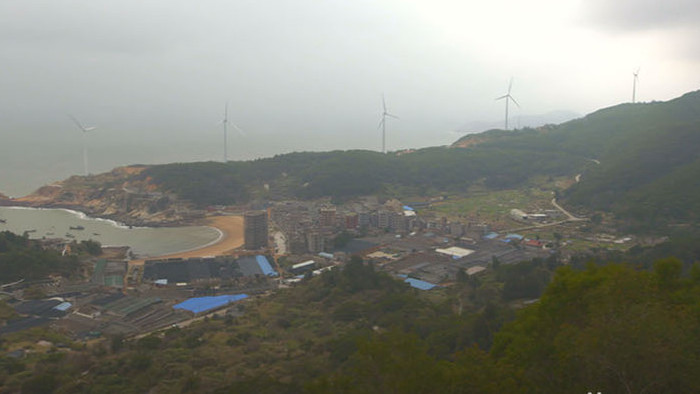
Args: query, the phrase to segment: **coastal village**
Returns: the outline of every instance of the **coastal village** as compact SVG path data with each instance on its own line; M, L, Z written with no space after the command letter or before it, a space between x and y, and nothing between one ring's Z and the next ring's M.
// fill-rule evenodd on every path
M528 213L518 207L504 208L497 228L476 218L441 216L433 207L445 203L445 195L416 201L381 200L375 195L333 205L330 199L311 201L288 201L256 203L245 206L212 206L196 214L205 216L205 223L219 229L223 235L218 242L199 249L152 258L129 256L128 247L103 247L103 254L90 263L89 280L81 283L71 283L60 277L48 279L37 284L45 295L42 299L23 299L22 294L28 283L4 284L3 292L17 299L10 305L24 317L0 327L0 333L14 332L36 326L49 326L74 338L86 340L103 336L139 336L164 328L187 325L192 321L213 315L235 316L245 312L245 299L264 296L279 287L288 287L359 257L366 263L393 276L419 291L429 291L453 285L460 276L480 276L494 264L509 264L536 258L545 259L556 251L559 240L542 238L531 231L521 233L507 229L535 230L583 220L572 215L552 201L550 208ZM70 240L44 239L44 245L70 253Z

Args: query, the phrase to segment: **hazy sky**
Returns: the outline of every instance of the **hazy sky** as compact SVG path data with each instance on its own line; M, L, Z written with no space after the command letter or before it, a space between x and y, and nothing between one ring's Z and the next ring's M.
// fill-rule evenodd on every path
M512 94L522 106L513 115L533 115L561 109L583 113L631 100L632 72L641 67L638 101L666 100L700 87L700 3L696 0L529 0L454 1L450 0L362 0L344 1L278 0L190 1L6 0L0 3L0 137L7 150L32 149L35 140L81 145L81 136L66 114L73 114L86 124L99 127L89 138L90 152L112 146L119 150L165 140L162 151L145 152L141 161L221 159L221 129L217 122L222 118L224 103L228 101L230 118L245 131L245 136L230 132L230 152L234 159L264 156L295 150L380 149L381 96L384 92L390 112L401 118L388 123L387 149L447 144L459 137L453 131L469 121L491 121L503 118L503 103L493 99L505 93L510 77L514 79ZM90 161L100 170L114 164L93 153ZM73 173L81 173L82 159L76 159Z

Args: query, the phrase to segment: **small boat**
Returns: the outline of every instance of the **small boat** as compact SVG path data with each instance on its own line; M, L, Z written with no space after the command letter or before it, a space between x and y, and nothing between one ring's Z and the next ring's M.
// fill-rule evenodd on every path
M38 230L34 229L29 229L31 230L26 230L25 233L34 233Z
M6 223L6 219L4 219L0 218L0 223Z
M83 230L86 228L80 225L77 226L70 226L69 229L72 230Z
M65 237L70 238L75 238L75 236L74 235L70 233L66 233L65 236Z
M99 236L102 234L94 232L92 234L95 236Z
M52 232L47 232L46 235L54 235L54 233Z

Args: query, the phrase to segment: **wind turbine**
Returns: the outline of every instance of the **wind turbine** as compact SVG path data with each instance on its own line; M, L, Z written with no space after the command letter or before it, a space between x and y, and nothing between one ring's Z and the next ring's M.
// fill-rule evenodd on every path
M386 147L385 143L386 139L386 118L388 117L396 119L400 119L398 117L388 112L386 107L384 95L382 93L382 100L383 110L378 128L381 127L382 131L382 153L386 153Z
M509 105L509 101L512 101L516 106L520 107L516 100L512 97L511 92L513 81L511 77L509 84L507 94L497 98L495 99L498 100L505 99L505 130L508 130L508 123Z
M69 116L77 126L81 130L83 134L83 153L84 175L89 176L88 165L87 148L86 141L86 137L87 133L97 128L92 126L88 127L83 126L74 116L70 115Z
M224 117L222 121L220 122L223 124L224 138L224 153L223 160L225 164L228 160L227 153L227 126L229 122L228 117L228 102L226 102L225 107ZM238 131L240 135L244 134L242 130L236 125L233 123L230 124Z
M635 103L636 101L636 87L638 82L638 78L640 69L639 67L634 73L633 71L633 86L632 99L632 103Z
M227 114L228 102L226 102L225 107L224 117L222 121L223 125L224 137L224 150L223 163L227 163L228 159L227 158L227 130L228 116Z

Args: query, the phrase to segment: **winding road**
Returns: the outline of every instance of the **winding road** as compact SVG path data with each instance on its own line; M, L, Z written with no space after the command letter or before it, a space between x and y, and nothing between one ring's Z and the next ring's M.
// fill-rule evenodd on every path
M568 221L586 221L589 219L585 218L580 218L575 216L566 210L562 207L556 202L556 197L551 200L552 205L562 212L563 213L568 217Z

